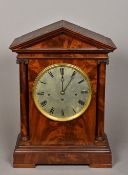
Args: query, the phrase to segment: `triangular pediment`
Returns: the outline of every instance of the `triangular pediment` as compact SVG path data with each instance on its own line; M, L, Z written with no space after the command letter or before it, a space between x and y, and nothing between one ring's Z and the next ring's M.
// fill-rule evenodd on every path
M74 36L70 35L65 32L60 32L60 33L54 36L50 37L46 38L48 39L43 39L38 42L34 43L32 43L32 44L25 47L23 48L32 49L53 49L58 48L67 49L71 48L69 49L88 48L97 48L97 46L84 40L84 41Z
M111 51L112 51L117 48L116 47L110 38L108 38L102 35L96 33L89 30L76 25L66 21L62 20L44 27L15 39L11 45L10 48L11 50L15 51L19 49L31 48L32 49L46 49L50 48L51 49L56 48L71 49L73 48L78 49L80 48L85 49L89 48L90 49L96 48L101 49L105 49Z

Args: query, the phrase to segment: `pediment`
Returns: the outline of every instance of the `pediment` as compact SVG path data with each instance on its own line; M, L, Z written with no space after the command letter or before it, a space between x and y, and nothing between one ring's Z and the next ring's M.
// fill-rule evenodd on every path
M112 51L116 49L116 47L110 38L108 38L102 35L96 33L89 30L76 25L62 20L44 27L35 31L29 33L20 37L16 38L11 45L10 48L13 51L28 49L33 49L31 50L38 49L61 49L103 49L108 50L108 52Z
M56 35L40 41L32 44L25 47L23 48L34 49L54 49L58 48L65 49L87 48L97 48L97 46L90 43L86 41L86 42L74 36L68 34L64 32L60 32L62 33Z

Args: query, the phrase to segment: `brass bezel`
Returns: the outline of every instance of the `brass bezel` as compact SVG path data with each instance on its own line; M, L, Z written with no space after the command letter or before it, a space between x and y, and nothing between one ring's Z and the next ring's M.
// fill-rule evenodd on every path
M47 67L38 74L33 84L32 94L34 102L37 108L43 115L52 120L57 121L69 121L79 117L81 115L85 112L89 105L91 100L92 95L92 91L90 81L86 73L76 66L71 64L63 63L59 63L61 64L54 64ZM68 67L73 68L81 73L84 77L88 83L89 89L88 88L89 93L88 98L85 104L80 112L74 115L69 117L69 116L63 118L59 118L51 115L43 110L43 109L38 101L36 94L36 86L39 80L45 72L46 72L52 68L57 67L61 67L59 66L64 66Z

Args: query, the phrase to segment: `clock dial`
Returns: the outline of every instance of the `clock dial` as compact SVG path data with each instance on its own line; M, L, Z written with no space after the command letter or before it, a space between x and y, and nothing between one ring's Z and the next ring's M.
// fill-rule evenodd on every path
M58 65L53 65L48 67L39 74L36 79L33 86L33 95L34 101L39 111L47 117L53 120L62 121L66 121L74 119L78 117L85 112L90 102L91 98L91 88L89 79L87 75L82 70L75 66L70 64L56 64Z

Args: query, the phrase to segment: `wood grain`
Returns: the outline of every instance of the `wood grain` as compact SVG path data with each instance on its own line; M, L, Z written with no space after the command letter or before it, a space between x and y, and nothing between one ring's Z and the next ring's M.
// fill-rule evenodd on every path
M112 157L108 142L106 136L105 138L107 145L100 146L94 145L87 145L85 146L81 145L77 146L73 145L64 145L66 146L60 145L43 146L39 145L32 145L26 146L20 145L19 141L20 139L20 135L14 152L14 158L13 163L14 167L20 168L29 167L27 168L33 167L33 169L37 165L42 165L40 164L47 165L77 165L79 164L84 165L88 165L93 168L111 168L112 166Z
M97 119L97 124L96 139L99 140L104 140L104 118L105 102L105 80L106 68L106 64L102 63L103 64L99 64L97 70L98 68L98 80L97 84L98 82L97 89L97 117L96 121Z
M19 65L20 81L20 108L21 116L20 114L21 118L21 136L22 140L26 141L27 139L28 141L29 135L29 126L28 119L29 121L28 114L28 79L27 74L28 74L27 70L28 72L27 68L28 64L27 66L24 62Z
M54 60L50 59L46 61L39 61L37 60L33 61L29 61L28 69L29 77L29 108L30 128L31 140L31 144L44 144L48 145L59 144L82 144L84 145L93 143L95 138L95 130L96 108L96 98L95 93L96 95L97 74L97 65L96 61L79 61L79 64L76 59L67 61L63 60ZM39 112L36 107L32 98L32 91L33 83L38 73L48 66L57 63L69 63L75 65L76 65L86 72L90 79L93 93L93 95L90 106L86 112L79 118L75 120L68 122L56 122L49 119L48 119Z
M14 50L12 51L16 51L16 49L20 47L23 48L24 46L28 46L27 47L34 43L39 42L43 39L48 39L50 35L51 38L55 35L59 33L63 33L64 32L74 36L74 37L78 36L80 38L96 45L102 48L106 48L106 50L108 49L111 51L115 50L116 48L115 44L113 43L111 39L95 32L89 30L81 27L79 26L64 20L62 20L57 22L39 29L35 31L31 32L20 37L16 38L10 46L10 49Z

